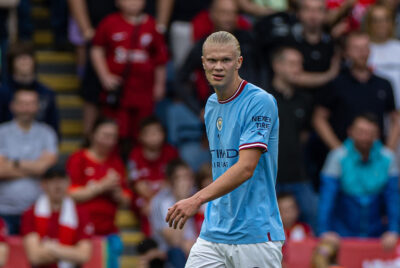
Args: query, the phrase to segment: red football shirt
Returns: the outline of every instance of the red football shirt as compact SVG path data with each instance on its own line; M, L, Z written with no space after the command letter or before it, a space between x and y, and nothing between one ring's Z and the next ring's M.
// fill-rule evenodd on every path
M7 227L3 219L0 218L0 243L2 243L6 241L6 237L8 232L7 229Z
M178 157L178 153L176 149L167 144L163 146L162 151L158 159L152 160L147 160L143 154L143 148L140 146L135 147L132 151L129 158L129 177L134 183L142 180L147 181L155 194L160 188L165 178L165 169L167 164L172 160Z
M89 219L88 214L83 210L77 207L78 221L78 227L75 233L74 244L77 244L79 241L91 238L93 234L94 230L93 226ZM32 206L31 208L24 213L22 217L21 224L21 235L25 236L30 233L37 232L36 228L34 210ZM51 216L49 220L48 231L46 238L58 239L59 231L59 220L60 212L52 212ZM39 266L36 268L58 268L57 263L54 264Z
M358 0L356 4L354 6L348 18L347 25L348 23L348 31L356 30L359 29L363 20L364 16L368 10L368 7L373 4L374 4L376 0ZM326 3L328 9L333 9L337 8L341 6L345 0L327 0Z
M154 19L148 15L145 15L142 23L138 25L134 25L126 20L120 13L113 13L102 20L97 29L93 41L93 45L103 47L105 50L107 64L110 71L114 74L122 76L126 67L128 60L131 65L130 71L124 84L124 89L122 94L121 103L122 107L143 107L153 103L153 92L155 76L155 67L166 64L168 59L167 48L163 36L156 29L156 23Z
M212 33L214 32L214 25L210 17L209 12L210 11L206 10L201 12L193 18L192 22L193 32L193 39L195 42L200 40L201 39L206 37ZM250 30L251 28L251 24L242 16L238 16L237 23L237 28L243 30Z
M93 181L99 181L105 177L109 169L114 169L120 176L120 184L125 193L129 194L126 184L125 170L123 162L117 154L110 155L109 158L102 162L98 162L90 158L87 154L87 150L80 150L72 155L71 155L67 163L67 170L71 180L70 192L79 187L85 186ZM90 219L94 225L96 235L106 235L118 232L114 222L116 213L118 206L111 198L110 194L106 193L89 201L77 204L78 206L83 207L88 211Z

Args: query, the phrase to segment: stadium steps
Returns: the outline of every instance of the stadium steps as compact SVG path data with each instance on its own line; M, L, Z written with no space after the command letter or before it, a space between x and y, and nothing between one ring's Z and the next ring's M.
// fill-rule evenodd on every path
M78 93L80 82L75 73L75 54L69 51L65 52L56 51L53 47L53 36L50 29L49 16L49 11L44 0L33 0L32 18L35 24L35 29L33 41L37 50L35 54L38 70L38 79L56 92L56 99L60 112L61 121L60 128L62 138L60 145L60 158L65 161L70 154L79 149L83 141L82 107L83 102ZM145 236L139 231L138 222L136 218L130 210L124 209L117 212L116 223L121 232L121 237L125 247L124 254L121 259L121 267L126 268L137 267L139 259L137 255L136 248L137 245Z

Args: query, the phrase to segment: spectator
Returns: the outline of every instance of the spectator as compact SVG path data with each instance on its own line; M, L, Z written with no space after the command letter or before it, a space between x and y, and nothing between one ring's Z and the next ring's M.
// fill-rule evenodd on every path
M392 13L393 17L394 36L398 39L400 38L400 2L391 0L381 0L376 3L378 3L387 6Z
M300 2L299 9L297 14L300 22L300 27L294 27L292 31L293 38L292 43L303 55L303 68L306 72L297 78L297 85L306 88L317 88L324 85L334 78L335 78L338 73L340 60L336 57L334 57L334 44L330 35L324 31L324 24L327 17L327 12L324 0L305 0Z
M35 62L33 45L30 43L18 43L12 45L9 52L8 62L8 66L10 70L10 75L0 89L4 94L9 95L8 99L10 100L16 89L23 88L35 90L39 95L39 110L36 119L49 125L59 134L59 113L56 104L56 99L54 91L53 91L38 81L36 73L36 62ZM6 113L6 119L7 121L11 119L11 114L8 110Z
M327 0L326 4L329 11L327 19L328 24L333 25L337 23L343 23L344 30L343 33L347 33L355 30L359 30L361 25L363 21L364 16L367 12L370 5L374 4L377 0Z
M297 205L295 197L291 194L282 192L277 196L279 209L281 216L285 232L286 241L302 241L308 238L313 237L313 233L311 227L307 224L299 221L299 217L300 213L298 205Z
M175 148L169 145L165 142L166 135L163 127L158 119L154 117L148 117L141 122L139 134L139 145L134 148L130 154L128 167L129 177L132 183L135 194L134 209L137 213L140 219L141 229L146 236L151 236L151 231L150 224L148 220L149 212L149 205L151 200L154 196L161 188L165 183L165 169L168 162L178 157L178 153Z
M161 268L165 267L165 260L166 258L165 253L158 249L158 245L157 244L154 240L150 238L146 238L146 239L139 243L138 248L137 246L137 251L139 254L140 258L138 266L138 268Z
M0 267L3 267L7 262L9 250L6 239L8 233L6 224L2 218L0 218Z
M119 206L129 206L131 199L130 194L126 187L125 174L125 168L121 159L115 152L115 147L118 140L118 126L114 121L107 119L98 119L95 124L89 139L87 148L82 149L71 155L67 163L67 170L71 180L71 184L69 192L72 198L78 203L78 207L83 207L88 211L90 219L94 223L95 235L107 236L107 243L108 267L118 267L118 258L122 251L122 243L118 235L118 231L115 222L116 211Z
M7 77L6 58L9 40L10 40L8 25L12 24L12 14L16 15L16 8L20 0L7 0L5 1L1 1L0 6L0 63L0 82L4 82ZM11 40L15 40L14 39L11 35Z
M87 45L85 56L88 55L91 48L91 41L94 35L96 29L101 20L110 14L116 11L115 0L103 0L100 6L97 0L68 0L68 2L72 17L76 20L83 38ZM86 57L87 60L85 65L80 93L84 101L83 110L83 131L85 135L88 135L92 128L99 114L98 108L99 102L99 97L101 89L101 85L95 71L90 57Z
M57 137L54 131L48 126L34 120L39 110L39 96L37 92L31 90L19 89L14 92L10 107L15 119L11 121L0 125L0 215L6 222L8 226L10 234L18 234L20 227L20 218L23 212L37 199L41 192L39 183L37 179L51 166L57 161Z
M313 226L317 226L315 221L317 210L317 197L309 178L306 173L305 162L303 155L305 142L308 134L309 124L311 115L312 103L310 96L299 90L295 85L296 78L302 71L302 55L297 49L289 47L281 47L274 51L272 55L272 68L274 74L269 92L275 97L278 107L280 122L278 165L279 167L277 177L277 192L289 192L293 193L300 207L302 219Z
M314 250L311 261L311 268L345 268L342 266L338 265L338 258L339 246L336 242L328 240L323 240L318 243L318 244Z
M156 24L153 18L142 12L145 0L119 0L116 2L121 11L110 15L101 22L93 39L92 58L94 65L102 84L104 90L107 94L103 111L107 115L117 120L119 125L121 138L129 141L137 138L137 131L140 121L153 113L154 102L163 99L165 92L165 87L167 52L163 37L156 29Z
M210 9L207 11L203 11L193 18L192 22L193 32L193 39L195 42L205 38L213 32L221 30L216 28L219 26L223 26L225 28L234 26L234 28L245 30L250 30L251 24L243 17L238 15L238 8L235 0L213 0ZM216 25L217 22L220 25ZM234 29L230 29L231 32Z
M399 173L395 161L395 155L381 144L379 140L379 122L374 114L364 114L356 116L348 130L349 136L339 148L332 150L328 156L321 174L320 204L318 221L321 238L335 240L338 235L344 237L380 237L384 249L392 249L396 245L399 231L399 198L398 179Z
M93 227L85 211L78 208L73 200L67 196L67 192L69 181L65 171L52 168L42 176L42 187L44 192L30 209L24 213L22 220L22 234L24 237L24 247L30 264L35 267L51 268L56 267L76 267L82 265L90 259L92 248L90 239L93 233Z
M392 87L388 81L373 74L367 66L367 62L369 55L369 39L368 35L358 32L352 32L347 38L345 44L345 53L349 66L321 92L318 103L313 116L313 123L316 130L323 141L331 150L340 147L342 142L346 137L346 131L357 114L368 112L373 113L378 119L379 128L383 130L383 122L385 114L390 116L390 127L383 133L387 133L386 142L387 147L394 151L396 147L399 135L399 128L398 124L399 120L395 107Z
M373 68L374 73L390 81L393 88L396 107L400 109L400 42L393 37L394 19L392 12L389 8L383 5L372 5L369 10L366 17L367 25L367 30L371 40L370 47L371 51L369 59L369 64Z
M177 268L184 267L186 260L190 250L195 241L196 233L194 219L189 219L186 223L185 227L181 230L169 228L168 223L165 222L166 215L169 207L179 200L187 198L192 194L194 183L194 177L189 165L178 159L170 162L167 167L166 171L168 182L168 186L159 192L153 199L151 203L151 218L150 218L153 231L153 236L159 245L161 250L167 252L168 260L172 265L172 266Z
M238 2L240 9L246 13L247 13L254 16L265 16L270 15L276 12L282 11L286 11L288 7L288 1L286 0L273 1L269 0L235 0Z

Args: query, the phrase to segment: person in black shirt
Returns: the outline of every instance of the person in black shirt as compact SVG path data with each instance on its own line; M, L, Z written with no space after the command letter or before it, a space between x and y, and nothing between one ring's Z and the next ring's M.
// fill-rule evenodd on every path
M346 130L357 115L363 113L371 113L376 115L379 121L379 127L387 134L385 140L386 146L393 151L396 148L400 132L399 123L399 117L395 107L393 92L391 85L387 80L373 74L366 64L369 56L369 38L366 33L354 32L347 37L345 44L345 51L346 59L349 65L345 70L322 91L318 98L318 105L315 110L313 118L313 124L317 132L327 147L332 150L341 146L342 142L347 136ZM388 129L384 129L384 118L387 114L391 120Z
M290 192L295 196L300 208L302 219L311 225L315 227L316 225L315 219L317 210L317 196L306 174L303 152L303 146L308 133L309 124L311 115L311 100L310 96L297 89L295 85L297 75L302 71L302 55L296 48L284 46L276 49L272 55L272 65L273 73L272 85L268 91L274 96L277 102L280 121L278 162L277 187L277 192Z

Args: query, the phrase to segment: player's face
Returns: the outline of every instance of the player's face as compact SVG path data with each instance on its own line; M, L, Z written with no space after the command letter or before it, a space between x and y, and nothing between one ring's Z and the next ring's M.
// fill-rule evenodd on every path
M202 61L206 76L208 81L214 88L219 89L224 89L233 83L233 82L238 75L238 71L242 63L243 59L238 53L234 46L230 44L225 45L209 44L205 46L203 52Z
M143 9L145 4L145 0L118 0L117 3L119 9L124 13L128 15L137 15L141 13Z

